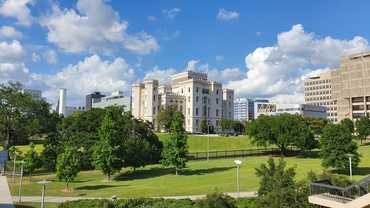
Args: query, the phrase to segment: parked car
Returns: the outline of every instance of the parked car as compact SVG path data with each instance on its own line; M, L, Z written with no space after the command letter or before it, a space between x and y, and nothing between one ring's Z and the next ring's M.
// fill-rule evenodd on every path
M189 131L185 131L186 134L191 134L193 133Z
M204 133L201 131L197 131L193 133L196 134L202 135Z
M237 136L239 135L235 132L229 132L228 135L231 136Z
M225 133L219 133L219 136L228 137L229 137L229 134Z

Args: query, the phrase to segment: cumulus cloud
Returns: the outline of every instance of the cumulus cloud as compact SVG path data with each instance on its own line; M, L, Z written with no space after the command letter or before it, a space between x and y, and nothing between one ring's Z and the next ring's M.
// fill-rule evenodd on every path
M176 70L172 68L171 68L164 70L159 69L158 65L157 67L156 65L152 70L146 71L145 74L144 80L147 79L156 79L158 80L160 85L167 84L165 85L170 85L171 83L171 75L175 74L176 72Z
M79 0L76 5L77 10L64 8L65 9L60 9L58 5L53 5L51 13L45 16L40 19L40 25L48 29L47 38L48 41L55 44L67 53L85 53L87 52L93 54L97 52L101 52L107 55L111 54L115 47L120 44L124 48L129 50L135 53L144 55L161 49L154 38L143 31L139 32L134 35L128 34L126 30L130 24L125 21L120 21L119 15L112 7L101 0Z
M6 83L10 80L19 81L23 84L29 82L30 76L28 68L26 67L24 63L0 63L0 83Z
M35 53L33 53L31 57L33 62L37 62L40 61L40 56Z
M166 16L170 19L174 19L174 17L175 17L177 13L181 11L182 10L178 8L174 8L169 10L166 9L162 10L162 13L168 15Z
M68 100L73 100L74 103L66 104L68 105L75 104L81 104L81 100L78 99L84 98L87 94L96 91L109 93L113 91L118 91L131 92L131 82L135 75L134 70L128 65L124 59L120 58L116 58L113 62L101 60L101 59L97 54L90 57L86 57L84 61L80 61L75 65L68 65L55 75L39 74L32 74L32 78L37 81L43 81L50 88L42 94L52 100L58 100L59 88L67 88Z
M217 60L215 61L222 62L224 59L224 57L220 55L217 55L215 59Z
M221 72L221 77L222 79L232 81L241 80L245 78L246 78L246 76L245 72L243 72L237 67L233 68L228 68L222 71Z
M9 26L2 26L0 29L0 38L12 38L16 39L23 38L23 37L22 33L14 29L13 27Z
M23 63L26 58L26 54L23 47L22 46L19 41L15 40L13 40L13 41L9 43L7 42L0 42L0 51L2 51L2 53L0 53L0 63ZM6 53L3 52L6 51Z
M299 103L304 103L303 96L299 97L300 93L303 93L303 81L309 77L327 71L331 68L339 66L339 57L370 50L369 44L367 40L361 37L355 37L351 40L341 40L328 37L321 39L317 38L314 33L305 32L302 25L298 24L293 26L291 30L278 34L277 39L277 44L273 46L254 49L256 50L246 56L245 61L247 70L245 79L234 81L229 81L225 86L234 90L237 97L263 97L286 98L286 95L294 95L301 100Z
M43 57L48 63L52 64L56 64L58 62L58 58L57 58L58 56L56 52L54 50L50 49L46 48L48 49L45 49L42 53Z
M188 62L188 65L185 69L185 70L196 71L196 64L200 61L198 60L192 60Z
M260 31L255 33L256 35L257 36L258 36L262 33Z
M227 20L236 19L239 17L239 13L238 13L234 11L226 11L225 9L221 8L220 7L219 12L217 15L217 19L223 20Z
M28 5L32 5L34 4L34 0L4 0L0 6L0 14L6 17L12 17L17 19L19 21L15 22L20 25L29 26L31 25L34 20L30 13L30 9L26 6Z

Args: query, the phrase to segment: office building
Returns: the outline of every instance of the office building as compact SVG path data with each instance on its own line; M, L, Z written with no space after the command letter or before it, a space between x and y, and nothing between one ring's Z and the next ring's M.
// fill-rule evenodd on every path
M92 94L86 95L86 110L88 110L92 108L92 103L97 102L101 101L100 100L100 98L105 97L105 95L103 95L99 92L93 92Z
M320 106L311 105L303 104L287 104L271 103L267 103L258 102L254 103L255 107L254 106L255 114L255 119L259 117L258 116L262 114L267 115L275 115L283 113L295 114L299 114L303 116L313 116L316 118L327 118L326 109L326 107Z
M110 96L104 96L100 98L94 98L92 104L92 108L104 108L108 106L112 106L115 105L120 106L124 106L124 110L126 111L130 111L132 106L132 100L131 96L124 96L122 91L115 91L117 92L112 92Z
M254 120L255 116L254 115L254 103L257 102L265 102L263 103L269 102L268 100L256 99L243 98L239 98L234 100L234 120L245 121L249 121Z

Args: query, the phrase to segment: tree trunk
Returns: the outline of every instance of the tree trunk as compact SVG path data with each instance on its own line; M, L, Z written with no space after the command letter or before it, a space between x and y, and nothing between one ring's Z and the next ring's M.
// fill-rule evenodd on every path
M110 171L107 175L107 177L108 175L107 180L110 181L111 175Z
M31 172L30 170L29 179L31 182Z
M67 190L69 190L69 183L68 181L66 186Z
M178 176L178 170L176 168L176 176Z
M136 167L134 167L134 173L136 171Z

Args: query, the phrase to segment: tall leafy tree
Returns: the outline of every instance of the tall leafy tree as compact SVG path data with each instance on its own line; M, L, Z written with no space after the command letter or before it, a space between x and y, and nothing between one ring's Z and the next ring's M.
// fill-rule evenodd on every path
M175 112L179 112L178 108L177 110L177 105L173 104L171 105L162 105L160 109L157 116L157 124L167 132L168 132L171 130L171 126ZM184 120L184 116L180 111L181 115L180 115Z
M349 160L347 154L353 154L352 161L352 167L357 168L360 161L360 157L361 155L357 152L358 148L357 144L348 137L348 128L341 124L329 124L325 126L325 127L320 139L321 149L319 153L320 158L322 158L322 166L326 168L333 167L340 171L349 169Z
M207 118L208 117L204 116L203 117L200 124L200 131L204 132L202 133L207 133L208 132L207 125Z
M354 133L354 124L352 120L348 118L345 118L341 120L340 123L340 124L348 130L348 134L351 139L352 137L352 133Z
M2 146L6 149L10 146L19 144L23 144L27 143L29 137L42 132L40 132L40 125L44 122L41 122L43 117L49 114L50 103L49 104L42 100L38 100L34 99L31 95L26 93L22 93L23 85L19 82L8 81L8 85L0 84L0 141Z
M316 118L313 116L307 116L303 117L303 119L304 121L310 129L315 135L321 135L322 132L324 127L328 122L328 120L323 118Z
M318 145L317 141L315 140L312 132L309 128L304 121L302 116L296 114L294 115L286 113L281 114L269 116L261 115L254 121L248 124L246 128L246 132L251 138L252 143L258 146L277 145L280 149L283 156L288 145L294 145L301 149L312 149L317 147Z
M124 165L123 162L124 148L124 141L122 138L120 130L121 129L119 123L116 122L122 114L117 114L114 107L107 107L104 119L99 130L99 134L100 140L96 142L93 148L93 163L94 167L102 172L102 173L107 175L107 180L110 180L112 175L117 172L119 172Z
M229 129L227 130L232 129L235 127L235 122L233 120L224 118L219 121L219 126L220 126L224 129Z
M80 170L80 167L79 156L75 148L70 147L66 147L64 153L60 155L59 156L57 162L57 168L56 175L60 182L61 181L67 182L66 187L68 191L69 189L69 183L73 181L77 176Z
M162 153L162 158L163 158L161 162L164 166L172 166L174 167L176 171L176 175L178 175L178 170L186 167L188 150L187 140L187 136L185 133L183 126L183 119L181 115L181 112L175 112L172 123L171 128L171 132L172 132L170 140L165 141L164 146Z
M366 139L370 134L370 120L367 116L363 116L361 117L355 121L356 130L355 130L358 135L359 140L361 141L361 146L362 144L362 140L366 140Z
M34 171L42 166L42 161L40 155L34 150L35 146L33 142L32 142L29 144L30 150L25 153L24 158L24 159L26 162L24 165L24 169L29 172L29 179L31 182L31 176L33 171Z

